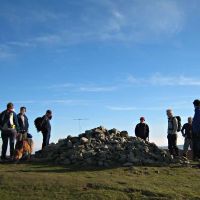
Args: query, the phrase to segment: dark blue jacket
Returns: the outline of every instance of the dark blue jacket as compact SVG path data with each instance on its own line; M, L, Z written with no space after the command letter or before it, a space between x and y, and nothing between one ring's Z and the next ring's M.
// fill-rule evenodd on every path
M50 119L47 119L49 118L45 115L44 117L43 115L42 129L42 133L50 135L51 133L51 128Z
M19 132L28 132L29 126L29 124L28 119L26 115L24 115L24 125L22 119L21 118L21 114L20 113L17 115L19 127Z
M195 114L193 120L192 126L193 134L198 135L200 136L200 108L196 108L195 110Z
M15 126L15 128L18 132L19 131L19 127L18 120L16 113L14 111L8 112L8 110L3 111L0 115L0 128L2 129L5 124L7 124L8 128L11 128L10 121L9 122L10 118L10 114L13 113L13 122Z

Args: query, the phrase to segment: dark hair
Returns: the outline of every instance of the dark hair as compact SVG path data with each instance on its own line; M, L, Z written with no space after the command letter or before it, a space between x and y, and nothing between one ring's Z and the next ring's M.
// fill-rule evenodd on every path
M20 110L21 112L24 108L26 112L26 106L25 108L24 106L20 108Z
M13 108L14 107L13 103L9 102L7 105L7 109Z
M193 104L195 105L193 106L200 107L200 100L199 99L195 99L197 100L194 100Z
M47 114L52 114L52 111L51 110L47 110L46 113Z

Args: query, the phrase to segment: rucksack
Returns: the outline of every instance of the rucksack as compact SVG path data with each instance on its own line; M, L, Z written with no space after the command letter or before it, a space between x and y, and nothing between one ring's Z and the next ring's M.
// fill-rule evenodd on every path
M39 117L34 120L34 124L37 130L37 132L38 132L42 131L43 127L43 119L44 121L43 117Z
M181 118L182 117L178 116L173 117L176 118L178 123L178 127L177 132L180 132L182 128L181 119Z

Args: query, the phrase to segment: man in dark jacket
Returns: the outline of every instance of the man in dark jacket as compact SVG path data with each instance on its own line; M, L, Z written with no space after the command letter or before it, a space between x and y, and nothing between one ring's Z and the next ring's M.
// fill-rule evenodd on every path
M193 102L195 108L195 112L192 125L192 134L193 150L193 159L195 160L200 159L200 99L199 101L198 99Z
M17 115L19 127L20 139L21 140L23 138L27 138L28 128L29 130L29 124L28 119L25 113L26 113L26 107L21 107L20 109L20 113Z
M49 145L50 138L51 134L51 126L50 121L52 118L52 112L51 110L47 110L45 115L43 116L42 129L43 138L42 149L47 146Z
M181 131L184 138L185 138L183 150L183 156L185 157L187 156L188 148L190 147L192 150L192 121L193 121L192 117L189 117L188 119L188 123L184 124Z
M2 142L3 140L2 148L1 159L4 160L6 159L6 155L8 143L8 139L10 143L10 158L13 159L14 153L14 145L16 136L19 129L18 121L16 113L14 111L14 107L13 103L8 103L7 105L7 109L0 114L0 126L2 133L1 131Z
M135 129L135 133L136 137L138 137L146 141L149 139L149 127L145 122L145 118L143 117L140 118L140 123L136 125Z

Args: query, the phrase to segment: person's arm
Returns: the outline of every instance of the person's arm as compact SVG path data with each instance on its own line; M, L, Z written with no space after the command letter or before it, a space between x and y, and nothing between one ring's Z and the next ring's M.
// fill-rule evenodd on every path
M147 138L149 138L149 134L150 130L149 132L149 127L146 123L146 134Z
M47 120L46 116L43 117L42 126L42 132L46 132L44 133L48 132L47 124Z
M20 131L19 123L18 122L18 118L16 114L17 113L13 113L14 117L14 122L17 132Z
M27 116L26 116L27 128L27 132L29 129L29 122Z
M178 129L178 121L175 116L173 119L173 129L172 134L176 134Z
M136 125L135 130L135 136L138 137L138 125Z
M3 119L2 114L1 112L0 114L0 130L2 130L2 125L3 127L2 122L2 117Z
M185 136L185 124L184 124L181 130L181 132L184 138Z

